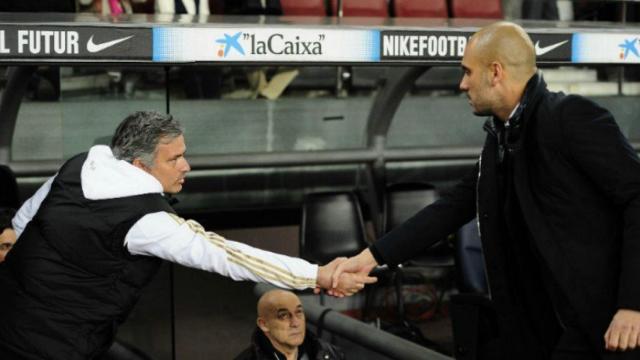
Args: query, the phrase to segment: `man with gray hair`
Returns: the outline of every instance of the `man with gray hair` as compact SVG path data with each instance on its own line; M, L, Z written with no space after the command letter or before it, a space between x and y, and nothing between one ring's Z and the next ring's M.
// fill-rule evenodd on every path
M191 267L218 273L233 279L266 282L283 288L300 289L332 286L330 277L339 260L319 267L302 260L257 249L204 230L197 222L179 217L166 200L165 195L180 192L190 167L185 157L186 146L181 126L172 116L154 112L137 112L122 120L113 137L111 147L100 145L70 159L20 209L12 221L18 240L12 252L0 266L0 287L3 291L0 302L0 359L93 359L107 350L117 329L135 304L143 287L152 279L163 259ZM340 287L343 295L349 295L376 279L363 275L343 277Z

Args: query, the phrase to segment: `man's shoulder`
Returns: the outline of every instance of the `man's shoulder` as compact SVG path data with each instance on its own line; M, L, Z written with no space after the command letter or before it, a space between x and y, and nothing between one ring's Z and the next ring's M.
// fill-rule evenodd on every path
M249 346L235 357L234 356L234 360L257 360L257 358L254 346Z
M339 348L327 341L323 339L319 338L312 333L308 332L307 336L311 341L315 342L316 354L314 354L316 358L329 359L334 360L332 359L340 360L345 358L344 354Z
M542 106L547 108L547 109L555 114L562 114L567 111L572 111L578 109L583 110L591 108L597 108L601 107L597 103L590 99L581 95L575 94L566 94L563 92L554 92L548 91L542 102Z

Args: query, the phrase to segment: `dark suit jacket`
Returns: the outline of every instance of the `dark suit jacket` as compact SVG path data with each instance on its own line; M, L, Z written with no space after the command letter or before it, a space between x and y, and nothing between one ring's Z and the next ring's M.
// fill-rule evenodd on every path
M638 353L609 353L604 351L604 333L618 308L640 310L640 159L622 134L610 113L584 97L549 92L540 76L536 75L530 81L523 99L527 104L522 115L521 133L517 142L510 147L514 161L513 174L515 189L526 225L543 263L549 270L578 317L579 327L588 334L593 346L606 358L639 358ZM489 133L476 169L470 174L448 195L417 213L413 218L372 245L372 251L378 260L390 264L401 263L472 219L477 213L491 294L499 314L505 344L520 344L512 339L519 320L513 316L510 295L506 289L505 274L511 270L505 266L505 253L501 243L505 232L500 203L497 177L498 141L490 126L484 126Z

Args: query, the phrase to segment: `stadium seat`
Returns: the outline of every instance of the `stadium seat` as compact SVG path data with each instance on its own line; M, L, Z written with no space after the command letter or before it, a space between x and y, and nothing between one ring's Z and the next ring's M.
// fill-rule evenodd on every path
M394 0L393 3L394 12L396 17L420 17L443 18L448 18L447 4L445 0Z
M385 233L400 225L410 218L423 208L428 205L436 201L438 197L437 191L432 185L424 183L398 183L387 187L383 205L385 214L384 218L385 220L384 225ZM453 266L454 262L452 249L446 238L427 249L427 251L408 263L424 266Z
M388 17L388 5L386 0L343 0L342 4L343 8L343 16L366 17ZM331 0L332 12L333 16L337 16L337 0Z
M438 193L432 185L424 183L397 183L387 187L384 198L384 227L385 233L402 224L426 206L436 201L438 197ZM433 245L422 253L395 269L395 287L397 299L397 313L402 321L406 321L406 316L402 288L404 284L405 272L409 272L413 268L453 268L454 264L453 250L449 241L445 238ZM443 292L449 282L445 276L445 282L438 285Z
M280 0L281 8L282 6L283 15L290 16L326 16L325 0L308 0L304 1L294 0Z
M501 0L487 0L483 1L471 0L451 0L452 13L452 17L459 18L482 18L499 19L503 18L502 5Z
M304 199L300 232L300 254L302 258L318 264L325 264L340 256L352 256L357 254L367 246L363 217L358 200L355 194L351 192L339 192L337 193L316 193L308 194Z

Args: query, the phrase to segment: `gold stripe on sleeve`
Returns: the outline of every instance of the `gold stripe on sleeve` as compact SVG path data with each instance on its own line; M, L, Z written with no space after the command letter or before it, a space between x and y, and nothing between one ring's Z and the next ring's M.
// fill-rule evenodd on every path
M240 250L228 246L225 238L213 232L208 232L197 222L193 220L185 220L174 214L168 214L180 225L186 224L192 231L202 236L215 246L223 249L229 257L229 261L234 263L247 269L253 273L267 280L278 281L293 288L308 287L312 288L316 286L316 279L298 276L285 269L265 261L264 259L244 253Z

